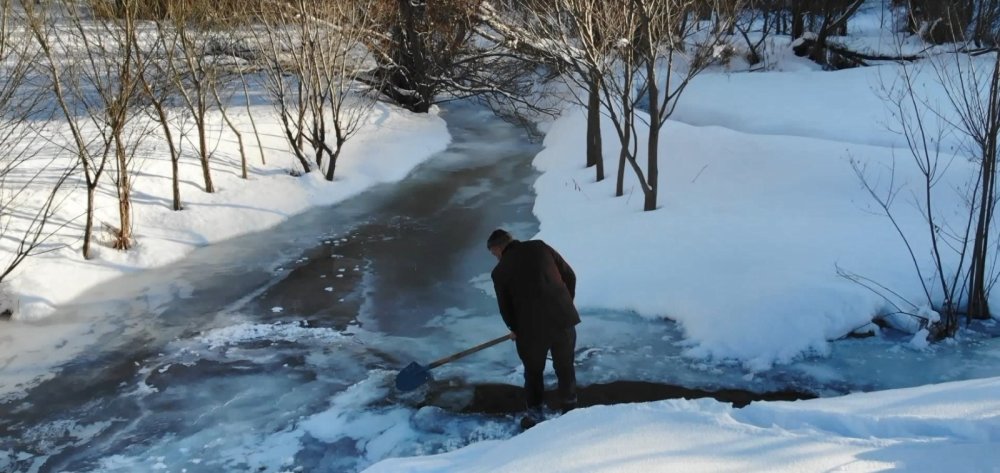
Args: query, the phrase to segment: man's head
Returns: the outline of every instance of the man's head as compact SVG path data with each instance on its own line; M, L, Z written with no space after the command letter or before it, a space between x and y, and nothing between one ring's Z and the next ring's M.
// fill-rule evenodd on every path
M505 247L513 240L513 238L510 233L502 229L497 229L491 233L487 241L487 249L499 260Z

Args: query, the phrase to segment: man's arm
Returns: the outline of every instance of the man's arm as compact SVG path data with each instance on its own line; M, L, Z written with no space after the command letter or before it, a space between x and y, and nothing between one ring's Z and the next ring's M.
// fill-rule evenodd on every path
M568 290L571 296L575 299L576 276L573 270L569 265L555 249L548 245L546 245L554 261L562 279Z

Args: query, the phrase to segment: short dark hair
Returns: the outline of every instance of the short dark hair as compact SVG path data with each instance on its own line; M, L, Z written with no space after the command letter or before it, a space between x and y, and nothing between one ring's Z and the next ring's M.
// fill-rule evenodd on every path
M487 248L489 249L506 244L513 240L513 238L510 233L503 229L495 229L490 235L487 241Z

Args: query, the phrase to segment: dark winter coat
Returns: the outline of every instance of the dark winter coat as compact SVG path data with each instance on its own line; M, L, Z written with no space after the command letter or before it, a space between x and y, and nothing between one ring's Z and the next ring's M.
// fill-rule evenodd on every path
M492 277L502 318L507 325L519 338L524 337L534 338L553 331L570 327L580 323L580 318L573 302L575 296L576 276L572 269L556 251L541 240L521 241L513 240L504 250L498 263L492 272Z

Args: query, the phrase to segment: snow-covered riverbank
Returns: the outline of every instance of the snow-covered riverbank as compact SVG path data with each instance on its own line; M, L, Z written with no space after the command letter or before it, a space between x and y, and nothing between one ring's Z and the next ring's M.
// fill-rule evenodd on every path
M360 131L348 141L339 160L336 181L328 182L317 172L301 176L291 175L297 167L271 107L265 104L252 107L261 136L267 165L261 163L259 150L247 131L251 129L246 111L235 107L228 113L245 132L249 165L249 180L240 179L240 157L236 142L218 115L212 162L216 194L204 193L197 159L189 155L180 165L182 212L170 209L171 196L170 163L165 144L148 140L147 154L136 159L138 168L133 206L136 247L127 252L119 252L99 243L94 246L94 258L85 261L80 253L86 188L71 180L66 191L71 193L52 220L70 224L47 242L47 248L66 246L27 260L5 282L16 320L38 320L52 313L56 308L92 288L121 275L178 261L196 247L282 224L289 217L313 207L334 204L379 183L399 181L417 165L446 147L450 139L444 122L435 111L429 114L413 114L394 106L380 103L368 114ZM117 199L112 192L100 192L98 198L95 221L111 224L117 221ZM13 251L13 241L0 241L0 251ZM97 234L98 242L104 239L103 233Z

